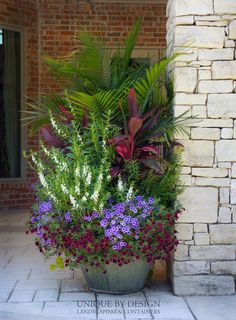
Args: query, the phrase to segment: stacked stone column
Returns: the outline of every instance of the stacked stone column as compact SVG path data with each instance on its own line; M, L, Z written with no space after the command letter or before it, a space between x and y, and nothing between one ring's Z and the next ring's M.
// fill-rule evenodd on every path
M236 240L236 48L236 0L169 0L167 7L168 20L167 25L167 40L169 53L183 49L186 45L185 53L177 58L173 64L172 69L175 85L175 112L176 116L186 111L187 115L199 118L192 121L189 136L180 135L175 137L184 145L182 177L183 183L186 187L180 199L186 210L177 224L178 236L180 244L174 256L173 269L173 285L174 291L177 295L210 294L231 294L235 292L236 262L235 258Z

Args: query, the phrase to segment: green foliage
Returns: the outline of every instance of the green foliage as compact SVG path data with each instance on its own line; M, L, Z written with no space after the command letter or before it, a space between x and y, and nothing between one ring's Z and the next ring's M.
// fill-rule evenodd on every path
M180 174L182 165L181 156L181 151L175 151L175 153L170 157L169 161L165 160L165 170L163 175L159 176L154 174L154 172L150 170L142 180L137 182L140 186L140 190L142 194L156 197L160 199L161 204L168 208L173 207L178 195L183 191L183 187L180 180Z

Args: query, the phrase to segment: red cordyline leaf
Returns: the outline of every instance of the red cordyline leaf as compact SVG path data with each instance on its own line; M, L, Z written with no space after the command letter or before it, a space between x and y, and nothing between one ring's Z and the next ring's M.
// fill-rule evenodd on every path
M130 160L131 158L131 156L129 148L125 147L127 146L122 145L118 145L117 147L116 145L116 150L119 155L125 160Z
M133 140L138 131L140 130L143 124L143 119L135 117L131 117L128 123L128 127L130 136L131 136L131 140Z
M44 139L47 146L52 147L52 146L59 147L63 147L63 142L53 134L51 129L46 125L40 128L40 133Z
M157 155L161 154L160 153L160 151L158 147L152 146L143 146L145 147L141 147L136 150L137 151L153 152L154 153Z
M116 177L120 172L121 171L119 167L112 167L110 170L110 174L112 177Z
M128 101L129 111L130 117L138 117L139 115L139 110L135 94L135 89L133 88L131 89L130 90L128 96Z
M60 111L65 115L68 120L72 120L74 118L72 114L62 105L59 105Z

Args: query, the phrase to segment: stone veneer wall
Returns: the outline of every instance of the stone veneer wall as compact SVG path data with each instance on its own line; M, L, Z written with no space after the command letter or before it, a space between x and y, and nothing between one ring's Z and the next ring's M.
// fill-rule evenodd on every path
M235 248L236 242L236 61L235 52L236 36L236 0L169 0L167 8L168 21L167 26L167 38L169 54L184 45L190 43L185 54L177 58L173 66L173 70L175 82L175 110L176 116L187 110L191 116L197 116L201 119L192 123L190 137L178 136L177 138L184 146L182 179L186 187L180 198L186 209L179 221L177 227L180 244L174 257L173 268L173 285L175 294L180 295L207 294L231 294L235 292L235 285L234 280L236 273Z

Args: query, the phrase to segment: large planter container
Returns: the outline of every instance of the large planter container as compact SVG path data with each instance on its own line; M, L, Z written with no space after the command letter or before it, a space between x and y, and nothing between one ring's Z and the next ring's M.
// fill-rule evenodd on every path
M93 267L89 268L87 272L83 266L82 271L87 282L89 289L97 292L115 294L120 294L131 293L139 291L144 287L146 280L151 269L151 265L144 260L136 260L126 265L120 266L111 262L106 268L107 273L103 273L99 268Z

